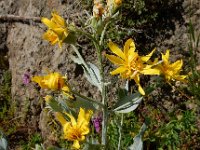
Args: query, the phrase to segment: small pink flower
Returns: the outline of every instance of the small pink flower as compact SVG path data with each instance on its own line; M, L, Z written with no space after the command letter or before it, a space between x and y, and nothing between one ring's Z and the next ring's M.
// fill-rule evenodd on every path
M102 114L100 113L99 112L97 117L97 115L94 117L92 119L93 124L96 132L99 133L100 133L102 125Z
M30 74L29 72L25 72L23 75L22 80L23 78L23 84L28 85L30 82L31 81Z

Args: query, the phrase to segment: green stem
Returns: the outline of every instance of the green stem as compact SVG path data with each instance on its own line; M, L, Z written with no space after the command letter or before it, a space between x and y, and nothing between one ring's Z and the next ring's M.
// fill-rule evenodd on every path
M119 133L118 146L118 150L120 150L121 145L121 141L122 133L121 134L123 123L123 114L121 114L121 122L119 128Z
M107 107L106 92L105 82L104 75L102 60L102 54L101 56L102 49L101 45L98 44L94 42L95 47L97 50L98 60L100 67L100 72L101 82L102 94L101 92L102 98L102 104L104 105L103 114L102 129L102 133L101 144L105 146L106 146L107 136L107 117L108 115L107 110L108 112ZM103 39L102 40L103 42ZM104 148L105 150L105 147Z
M104 37L105 35L106 30L108 26L109 22L107 23L106 23L102 32L100 39L99 45L102 46Z

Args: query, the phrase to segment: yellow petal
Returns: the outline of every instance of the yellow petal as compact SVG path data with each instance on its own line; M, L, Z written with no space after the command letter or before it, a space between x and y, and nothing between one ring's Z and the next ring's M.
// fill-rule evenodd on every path
M136 84L138 85L138 91L139 91L141 95L145 95L145 93L143 89L140 84Z
M46 30L48 31L43 34L43 39L47 40L47 41L51 42L52 45L56 44L59 40L58 36L52 31L50 30Z
M65 31L65 29L61 28L53 28L52 30L58 35L59 39L62 39Z
M124 53L126 58L128 58L130 51L134 52L135 50L135 44L133 40L134 39L129 38L131 39L129 39L125 42L124 49Z
M64 127L64 125L68 122L66 120L61 113L57 112L55 114L56 119L60 122L63 127Z
M146 62L150 59L154 52L155 52L156 48L154 48L148 55L144 56L141 57L142 61Z
M75 140L73 143L72 147L76 149L80 149L80 145L78 140Z
M41 21L49 28L52 29L56 27L56 24L49 20L49 19L42 17Z
M81 141L85 140L85 136L81 136L80 141Z
M46 95L44 98L47 103L51 103L49 102L54 98L50 95Z
M39 76L35 76L31 78L31 81L38 83L40 83L43 79L44 78Z
M187 78L187 75L178 75L174 77L176 78L175 79L179 81L186 82L188 81L184 78Z
M125 59L125 56L121 49L114 43L113 43L111 40L108 44L109 47L112 52L123 59Z
M89 111L85 114L85 118L88 122L89 121L93 113L93 111L92 110L87 110Z
M89 126L88 128L88 124L83 125L81 127L82 133L80 134L84 135L87 135L90 131Z
M128 69L123 66L121 66L119 67L113 71L109 73L112 75L114 75L122 73L126 71Z
M69 92L70 92L69 87L67 86L63 86L62 89L62 91Z
M44 82L48 87L50 89L57 90L58 88L58 81L59 81L57 77L58 76L53 75L55 74L51 74L45 77L47 78L44 80Z
M78 115L77 124L80 125L85 121L85 110L82 108L81 107Z
M181 60L179 60L171 64L171 66L174 70L179 71L181 68L183 64L183 61Z
M168 59L169 61L169 56L170 50L166 50L166 54L164 54L166 55L162 54L162 59L164 63L168 64L169 63Z
M129 49L128 56L128 63L131 63L131 61L136 60L138 57L139 56L138 53L133 51L134 50Z
M140 84L140 78L138 73L134 78L134 80L138 86L138 91L139 91L141 95L145 95L145 93L143 89Z
M66 115L70 118L72 126L76 126L77 124L77 123L74 117L70 114L66 113Z
M106 53L106 56L111 62L115 64L120 65L124 63L124 62L125 61L120 58L116 56L112 55L107 55Z
M145 69L139 72L145 75L159 75L160 74L160 70L158 69Z
M60 16L58 14L55 10L53 13L52 11L52 16L53 16L52 20L59 24L59 25L64 27L65 26L65 22L64 18L63 18Z
M44 82L43 83L44 78L39 76L35 76L31 78L31 81L38 83L41 88L47 88L47 87Z
M64 42L60 41L58 43L60 49L62 49L62 43Z

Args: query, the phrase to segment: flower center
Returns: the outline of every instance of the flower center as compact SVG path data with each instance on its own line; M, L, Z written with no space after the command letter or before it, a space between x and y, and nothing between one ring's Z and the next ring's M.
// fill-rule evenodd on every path
M80 133L82 133L80 129L76 127L72 127L74 128L69 129L67 135L66 133L66 138L71 141L78 140L80 141L82 138L82 134Z

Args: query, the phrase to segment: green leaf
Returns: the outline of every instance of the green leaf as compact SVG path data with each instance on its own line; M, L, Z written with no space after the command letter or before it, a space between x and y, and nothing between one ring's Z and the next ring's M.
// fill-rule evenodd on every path
M91 101L87 100L87 99L77 95L75 95L75 99L70 101L67 101L68 104L74 108L80 108L81 107L87 109L95 110L99 108L99 106Z
M134 142L130 147L129 145L128 150L143 150L143 144L142 137L147 127L145 123L144 122L141 128L139 133L135 136L133 140L134 140Z
M121 98L115 106L114 110L113 111L120 113L128 113L134 110L138 107L142 100L143 96L138 93L134 93L134 94Z
M49 100L47 104L56 112L58 112L62 113L63 111L63 109L61 105L60 105L58 101L57 101L53 98L50 100Z
M119 99L121 99L125 97L126 95L127 97L128 91L125 89L120 88L117 90L118 98Z
M194 42L195 40L194 27L193 28L192 21L190 19L189 26L189 32L191 35Z
M75 32L70 32L64 41L65 43L72 44L76 43L77 38Z

